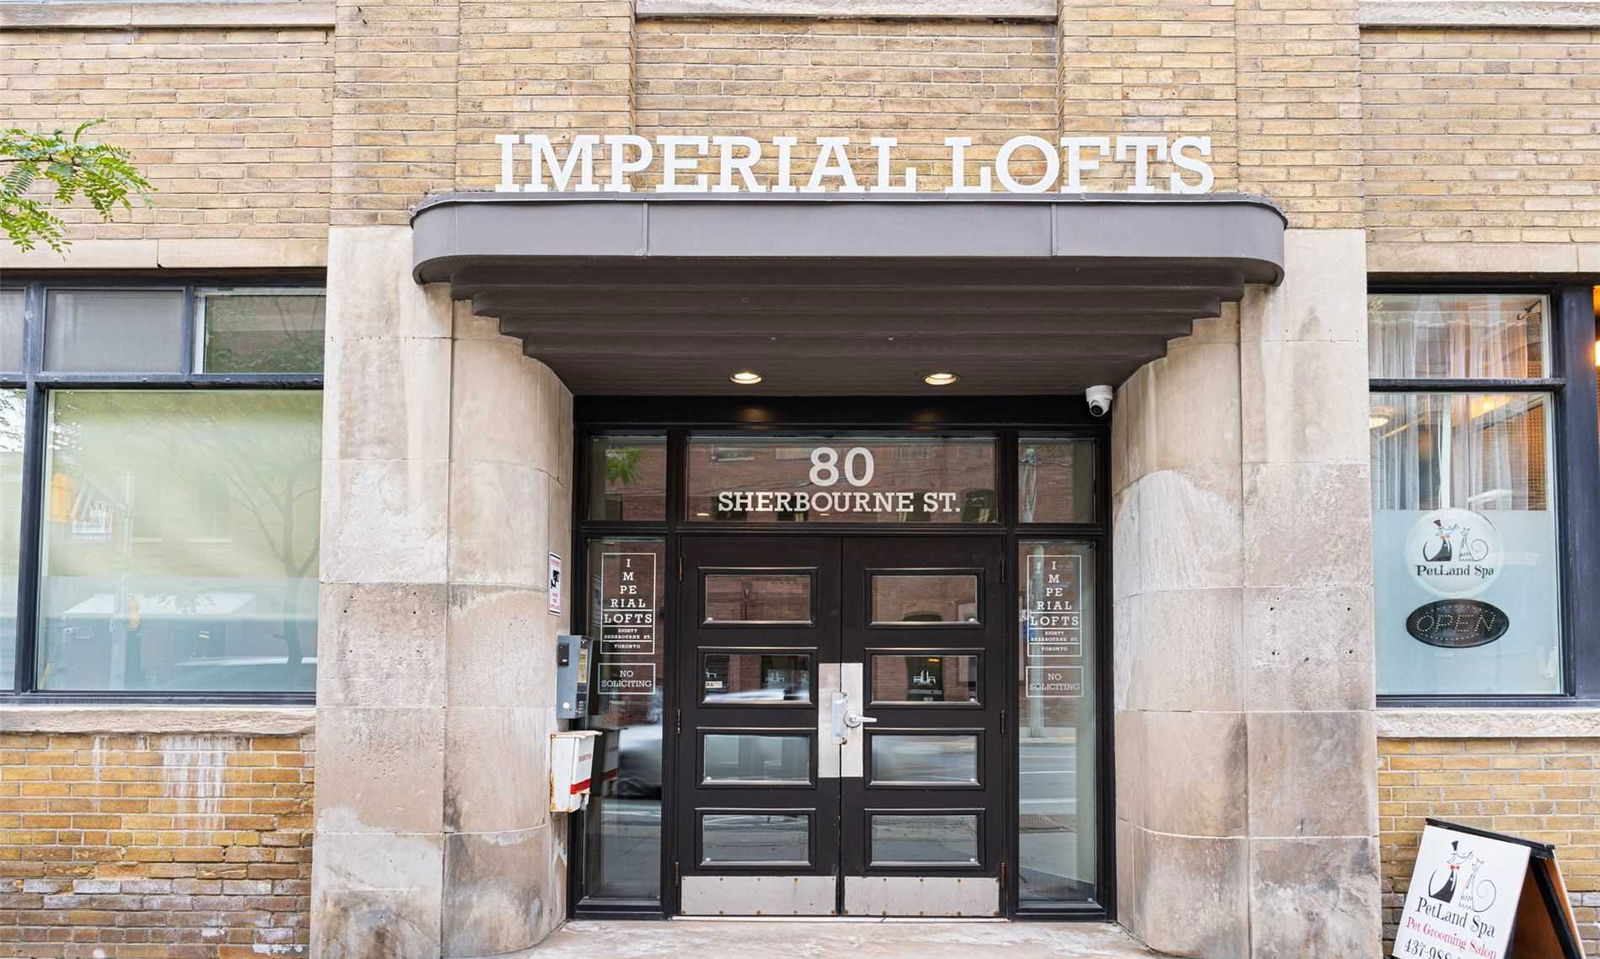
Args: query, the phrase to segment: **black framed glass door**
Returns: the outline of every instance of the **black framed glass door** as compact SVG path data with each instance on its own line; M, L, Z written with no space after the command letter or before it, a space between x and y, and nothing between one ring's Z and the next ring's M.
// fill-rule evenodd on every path
M1004 841L1006 623L1002 560L1005 541L999 536L830 537L741 535L683 537L682 668L676 756L679 911L687 915L859 915L990 916L1000 914Z

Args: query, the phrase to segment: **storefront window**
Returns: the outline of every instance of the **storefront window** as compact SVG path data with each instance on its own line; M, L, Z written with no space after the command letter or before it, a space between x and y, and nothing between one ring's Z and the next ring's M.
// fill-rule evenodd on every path
M1555 395L1532 381L1549 370L1548 300L1538 295L1382 295L1369 298L1371 370L1384 387L1372 394L1369 419L1374 513L1374 549L1379 693L1391 695L1543 695L1563 693L1560 559L1553 431ZM1494 380L1479 391L1447 381Z
M596 663L587 728L603 733L596 751L598 762L590 803L584 814L586 892L591 898L653 901L660 896L663 774L662 770L664 639L663 634L665 543L661 538L609 538L589 542L587 556L589 619Z
M1097 879L1099 816L1097 797L1097 707L1095 682L1095 548L1089 543L1035 540L1019 544L1019 620L1023 634L1017 673L1019 710L1018 877L1019 905L1025 909L1050 909L1093 900Z
M59 391L52 396L44 501L37 688L48 690L312 691L315 685L321 393L304 391L107 391Z
M590 439L588 459L588 519L595 521L666 521L666 441L664 435L597 436Z
M1000 522L995 440L989 436L917 436L895 437L853 434L802 436L694 436L688 446L688 518L690 522L990 524Z

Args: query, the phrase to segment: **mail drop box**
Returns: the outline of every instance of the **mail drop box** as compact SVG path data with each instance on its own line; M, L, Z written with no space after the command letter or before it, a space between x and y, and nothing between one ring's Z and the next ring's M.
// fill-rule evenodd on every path
M590 792L596 742L600 734L596 731L569 731L551 734L551 811L556 812L572 812L585 808Z

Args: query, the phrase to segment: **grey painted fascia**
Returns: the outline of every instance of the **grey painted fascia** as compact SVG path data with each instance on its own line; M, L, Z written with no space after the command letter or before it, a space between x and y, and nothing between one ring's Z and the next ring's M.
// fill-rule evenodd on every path
M1084 194L1080 195L823 194L800 196L689 194L463 192L431 196L413 209L414 278L422 283L446 280L458 265L539 257L612 258L1043 258L1159 263L1181 260L1231 263L1251 282L1277 284L1283 277L1285 215L1271 199L1247 194L1173 195Z

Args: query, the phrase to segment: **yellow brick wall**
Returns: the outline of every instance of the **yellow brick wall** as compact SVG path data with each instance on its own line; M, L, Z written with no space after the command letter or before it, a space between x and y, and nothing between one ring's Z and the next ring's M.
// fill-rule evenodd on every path
M1217 190L1237 190L1237 116L1238 106L1235 10L1233 3L1208 0L1065 0L1061 6L1060 110L1063 135L1147 134L1211 136ZM1108 164L1084 182L1092 189L1114 190L1126 187L1125 166Z
M1600 33L1587 30L1368 30L1363 33L1362 61L1369 236L1378 241L1600 242L1600 104Z
M108 959L235 959L307 956L312 816L312 737L257 737L226 735L55 735L0 732L0 955L25 959L93 956Z
M1415 860L1416 843L1428 816L1554 844L1588 954L1600 954L1600 761L1599 739L1438 740L1379 740L1379 814L1383 899L1386 939L1392 937Z
M136 160L160 190L151 208L137 207L106 225L80 207L66 212L72 238L319 238L327 234L330 183L330 115L333 97L333 46L329 31L320 29L272 29L204 30L146 29L142 30L8 31L0 35L0 116L5 124L48 130L74 127L84 120L107 119L91 136L134 150Z
M709 132L767 137L792 133L802 140L795 153L797 177L808 174L816 150L805 141L820 135L850 136L852 165L858 178L871 182L876 172L875 155L866 141L873 136L897 137L896 156L930 180L926 188L942 189L949 177L947 135L972 135L971 158L986 161L1007 137L1031 132L1052 140L1057 130L1055 34L1052 25L1020 23L743 20L646 20L637 24L635 121L641 135ZM1026 151L1013 166L1019 177L1038 173L1022 160L1035 155ZM762 163L756 170L770 176L773 164Z

